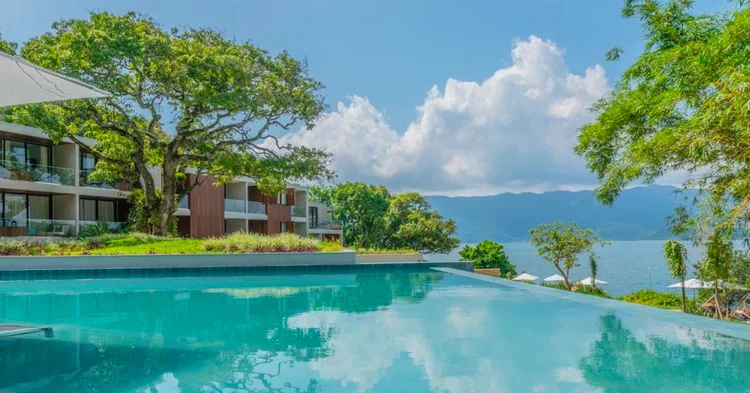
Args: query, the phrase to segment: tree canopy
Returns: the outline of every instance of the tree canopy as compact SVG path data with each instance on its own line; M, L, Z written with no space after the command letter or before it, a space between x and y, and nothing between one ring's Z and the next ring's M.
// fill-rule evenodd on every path
M502 245L488 240L484 240L475 246L471 246L467 245L459 251L459 255L462 260L474 262L474 267L478 269L493 268L499 268L502 275L511 278L517 276L516 266L512 264L506 254Z
M447 253L458 246L459 240L455 235L456 227L455 222L443 218L438 212L434 211L424 197L416 193L408 193L393 195L383 186L370 185L359 182L348 182L326 187L312 187L311 194L313 199L328 204L333 210L333 218L341 224L345 243L356 247L367 248L398 249L411 249L426 253Z
M645 34L645 49L638 59L625 71L612 92L593 106L596 120L581 129L576 149L599 179L598 199L610 205L625 187L635 182L651 183L666 173L677 171L686 176L685 187L697 188L712 199L731 202L732 214L727 215L722 225L730 227L747 220L750 206L750 92L748 88L750 60L750 8L747 1L737 1L729 11L712 14L695 14L691 12L693 0L626 0L622 16L640 20ZM620 48L607 55L611 59L619 58Z
M3 40L1 32L0 33L0 52L3 52L11 55L15 55L17 48L17 44L13 42Z
M539 255L548 262L552 263L563 278L567 287L570 288L569 275L571 269L577 265L578 256L582 254L593 254L593 247L597 244L605 245L596 232L588 228L584 229L575 223L569 224L558 221L541 224L530 231L531 236L530 243L537 248Z
M140 201L152 233L166 234L178 200L208 176L225 181L242 174L256 179L261 190L268 194L281 192L290 181L331 179L332 173L328 168L330 156L323 151L299 146L281 145L273 134L297 126L311 127L324 110L322 84L309 76L305 62L294 59L286 51L273 55L249 42L237 42L214 30L203 28L163 28L149 17L131 12L123 15L93 12L88 19L65 20L54 23L51 31L25 43L19 52L29 61L109 91L113 97L99 100L78 100L16 108L5 116L7 120L42 128L56 141L68 137L91 152L98 160L93 179L110 181L123 180L138 184ZM80 135L97 140L96 146L86 146ZM160 167L159 180L148 169Z

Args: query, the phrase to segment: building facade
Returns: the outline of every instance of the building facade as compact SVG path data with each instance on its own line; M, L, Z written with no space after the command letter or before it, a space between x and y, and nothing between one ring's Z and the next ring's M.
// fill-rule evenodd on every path
M127 197L132 189L129 184L108 184L89 181L88 177L94 170L96 163L95 157L70 140L63 140L56 146L40 129L0 122L0 237L42 236L47 237L74 237L88 225L105 222L113 230L125 224L130 210ZM201 238L218 236L239 231L272 234L287 232L305 236L311 234L319 237L341 239L341 230L327 229L322 237L317 220L317 211L327 209L326 205L309 204L307 188L300 186L289 186L286 193L275 196L262 195L252 179L239 177L230 183L216 184L212 178L205 178L180 202L176 215L178 223L178 233L182 236ZM159 169L155 167L151 172L158 187L161 182ZM315 222L309 220L310 211L316 211ZM190 173L186 181L193 182L196 175ZM83 140L93 145L95 140Z

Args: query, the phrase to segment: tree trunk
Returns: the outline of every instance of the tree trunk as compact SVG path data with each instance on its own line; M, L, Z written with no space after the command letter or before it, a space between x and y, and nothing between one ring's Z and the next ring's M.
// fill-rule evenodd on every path
M568 290L572 289L571 288L568 278L568 276L562 269L559 265L559 263L555 263L554 266L563 277L564 278L564 282Z
M681 283L682 307L682 311L684 312L688 311L686 309L686 295L684 283L684 276Z
M158 224L158 231L160 236L166 236L170 235L170 223L175 210L176 198L176 166L166 156L164 162L162 169L162 197L160 202L158 215L159 219Z

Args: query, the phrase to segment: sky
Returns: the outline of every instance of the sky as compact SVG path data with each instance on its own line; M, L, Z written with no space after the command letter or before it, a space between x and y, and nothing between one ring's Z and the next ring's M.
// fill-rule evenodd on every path
M385 185L395 192L412 191L441 195L486 195L508 192L593 189L597 181L586 169L582 159L572 152L578 128L594 119L587 108L606 93L642 50L640 25L635 21L620 18L621 0L530 0L522 1L370 0L364 1L146 0L1 0L0 29L4 39L21 43L50 30L50 24L59 19L85 18L90 11L124 12L133 10L150 15L166 28L175 26L212 27L240 41L248 40L274 53L283 50L308 61L310 74L325 85L327 112L312 130L297 129L283 136L283 141L325 149L333 154L337 181L362 181ZM697 0L696 11L713 11L728 8L729 0ZM619 62L605 62L604 53L615 45L626 50ZM660 180L667 185L678 182L679 175Z

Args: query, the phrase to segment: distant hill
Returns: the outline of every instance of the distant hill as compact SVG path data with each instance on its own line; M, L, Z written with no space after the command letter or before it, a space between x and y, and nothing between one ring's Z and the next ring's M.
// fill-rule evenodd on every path
M544 222L559 220L578 223L582 227L597 229L602 237L609 240L630 240L663 239L671 236L665 225L665 218L672 214L675 207L682 203L686 193L675 194L676 188L668 186L654 186L635 188L623 191L612 207L605 206L597 202L592 191L567 192L563 191L540 193L501 194L492 196L476 197L455 197L433 196L427 198L433 207L446 217L456 221L458 228L458 234L462 242L476 242L486 239L498 241L521 241L529 239L529 230Z

